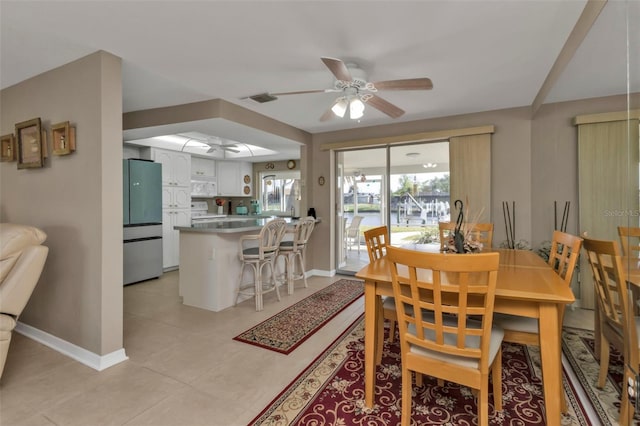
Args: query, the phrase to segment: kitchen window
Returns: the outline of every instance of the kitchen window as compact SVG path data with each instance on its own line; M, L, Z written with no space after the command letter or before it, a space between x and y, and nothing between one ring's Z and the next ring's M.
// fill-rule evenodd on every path
M290 214L293 208L295 213L299 213L299 203L301 198L300 185L300 171L269 171L260 173L260 186L259 197L261 208L264 213L281 213Z

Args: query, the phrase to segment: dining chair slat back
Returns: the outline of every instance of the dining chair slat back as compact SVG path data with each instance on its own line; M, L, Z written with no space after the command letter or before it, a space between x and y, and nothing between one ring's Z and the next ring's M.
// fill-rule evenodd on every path
M367 230L363 233L369 257L370 263L385 256L388 243L388 227L385 225ZM383 299L378 297L377 303L381 305L384 319L388 320L390 325L389 330L389 341L394 343L397 318L395 303L393 297L388 296ZM379 358L377 362L381 362L381 358L384 333L383 323L378 326L378 350Z
M640 227L632 227L618 226L618 232L622 248L622 255L630 257L640 258Z
M610 343L624 356L624 366L631 366L637 373L640 363L636 319L633 312L626 275L617 241L613 241L592 239L585 236L584 241L584 246L592 273L599 317L600 340L600 370L598 380L598 386L603 388L607 376L609 361ZM623 390L620 414L620 425L632 424L633 410L629 401L628 391ZM626 367L625 374L622 382L625 387L629 378L636 379Z
M370 262L374 262L376 260L385 256L386 254L386 249L388 245L388 226L380 226L368 230L364 232L364 237L368 252Z
M579 257L581 246L583 241L580 237L557 230L553 233L548 263L552 268L568 285L570 285L576 266Z
M484 249L492 247L494 226L493 223L463 223L462 228L468 231L467 232L466 238L471 238L476 241L482 243ZM439 222L440 251L443 251L453 237L453 235L456 225L454 222Z
M461 384L478 390L478 424L488 425L488 374L491 369L496 410L502 410L501 377L501 345L503 333L499 327L493 327L492 323L496 284L499 265L499 253L459 254L449 254L421 252L390 246L387 251L399 324L402 366L402 425L408 425L411 413L411 377L413 372Z

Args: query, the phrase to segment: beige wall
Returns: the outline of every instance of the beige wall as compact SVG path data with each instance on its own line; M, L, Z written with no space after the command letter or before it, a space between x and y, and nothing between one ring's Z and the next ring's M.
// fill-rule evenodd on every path
M578 215L579 211L578 196L578 165L577 128L571 122L578 115L607 112L626 111L628 99L631 109L637 109L640 104L640 94L635 94L629 99L624 95L574 101L543 105L536 114L532 129L532 135L534 142L531 157L533 173L532 180L532 191L533 241L537 246L542 241L550 239L548 235L554 230L553 200L558 201L558 226L560 226L565 201L570 201L570 212L567 233L579 233Z
M325 271L331 271L335 269L334 225L335 217L334 212L335 200L331 198L332 194L333 171L331 157L327 151L321 151L319 143L314 142L308 148L306 194L307 206L315 208L317 217L321 218L321 222L316 224L307 251L307 263L310 268ZM325 177L325 184L321 186L317 181L320 176Z
M561 219L565 201L570 201L570 214L567 232L578 233L577 146L577 129L570 123L574 117L581 114L622 111L627 109L627 95L616 96L543 105L533 118L528 107L501 110L364 128L355 130L323 133L313 135L313 181L322 174L326 177L333 176L330 164L332 153L320 149L323 143L354 140L487 125L495 125L495 132L492 136L492 220L495 225L494 242L498 244L506 239L502 201L516 202L516 240L525 239L535 250L544 240L549 240L554 228L553 200L558 201L558 227ZM315 236L311 249L315 248L314 269L334 269L334 255L327 250L318 250L324 247L333 247L331 233L327 231L319 238ZM329 184L321 188L316 185L310 198L323 217L330 217L332 202ZM640 93L630 97L630 109L637 109L640 102ZM330 221L325 221L323 226L328 226Z
M330 215L330 210L334 204L330 199L330 189L332 180L328 178L333 172L330 166L331 152L320 150L323 143L354 140L453 129L466 128L487 125L495 125L495 132L492 136L492 181L491 220L495 223L494 243L498 244L507 238L502 211L502 201L516 202L516 239L525 239L531 242L531 124L529 107L510 109L415 121L383 126L377 126L346 131L320 133L313 136L313 149L314 179L321 175L327 177L327 183L323 188L317 187L311 196L313 206L324 208L322 216ZM326 250L316 250L313 267L317 269L326 269L335 263ZM330 244L328 229L321 242L315 235L313 243L324 247Z
M46 243L50 250L43 274L20 320L24 323L99 355L104 355L122 348L123 301L122 278L122 104L121 59L104 52L98 52L0 91L0 134L14 133L14 123L41 116L45 130L55 123L69 120L76 128L77 151L71 155L49 157L41 169L17 170L16 163L0 163L0 221L34 225L43 229L48 235Z

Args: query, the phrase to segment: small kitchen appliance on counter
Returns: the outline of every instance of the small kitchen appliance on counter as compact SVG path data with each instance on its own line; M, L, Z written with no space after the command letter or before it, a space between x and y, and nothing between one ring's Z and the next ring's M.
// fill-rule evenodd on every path
M243 202L239 202L241 203L236 207L236 214L239 215L247 215L248 213L248 209L247 207L243 205Z
M258 200L251 200L251 206L250 204L251 210L251 214L258 215L262 214L261 213L261 208L259 203Z
M208 213L208 205L207 201L191 201L191 224L201 223L205 223L214 221L227 216L223 214Z

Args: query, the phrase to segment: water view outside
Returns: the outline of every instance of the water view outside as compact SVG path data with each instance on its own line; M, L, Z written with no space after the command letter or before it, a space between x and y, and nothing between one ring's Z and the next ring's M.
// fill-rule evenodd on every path
M450 221L449 178L449 173L425 174L395 175L391 177L392 188L389 206L390 210L390 229L393 244L411 242L426 242L437 237L438 221ZM360 228L361 232L383 224L385 220L382 216L383 212L380 191L380 176L371 176L360 182L353 182L349 185L345 185L343 213L347 223L351 222L356 214L363 217Z

